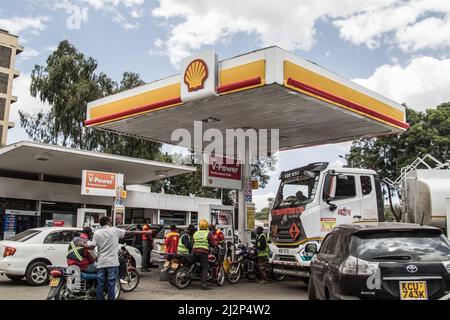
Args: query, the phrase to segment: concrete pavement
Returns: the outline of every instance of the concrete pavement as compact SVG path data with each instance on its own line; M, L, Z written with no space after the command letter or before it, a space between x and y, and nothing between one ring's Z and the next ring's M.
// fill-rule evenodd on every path
M297 279L287 279L283 281L273 281L267 284L261 285L254 281L244 280L234 285L227 282L221 287L219 287L213 283L209 283L212 290L207 291L201 290L199 282L193 282L189 288L182 290L177 289L167 282L159 281L159 273L158 269L152 269L151 273L141 273L141 280L138 287L135 291L122 294L121 299L126 300L181 300L185 299L200 300L216 299L227 300L256 300L260 299L273 300L302 300L307 299L307 287L304 283ZM41 300L45 299L48 292L48 286L38 287L32 287L27 284L25 280L13 282L4 276L0 276L0 300Z

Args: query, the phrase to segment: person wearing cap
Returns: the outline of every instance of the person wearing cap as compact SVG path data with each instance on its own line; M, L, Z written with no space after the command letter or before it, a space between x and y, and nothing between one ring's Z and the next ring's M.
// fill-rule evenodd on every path
M193 236L196 230L196 227L192 224L190 224L187 229L183 231L180 237L178 244L178 254L183 254L187 255L191 254L192 249L193 245Z
M88 241L92 238L93 230L89 227L85 227L80 235L75 237L69 244L68 253L66 257L68 266L75 265L79 267L81 271L85 272L92 273L96 272L96 266L94 257L90 253L91 245L88 244Z
M164 239L165 247L165 253L168 253L173 254L177 253L179 240L180 236L178 232L178 229L176 225L171 225L170 228L170 232L165 235L165 241Z

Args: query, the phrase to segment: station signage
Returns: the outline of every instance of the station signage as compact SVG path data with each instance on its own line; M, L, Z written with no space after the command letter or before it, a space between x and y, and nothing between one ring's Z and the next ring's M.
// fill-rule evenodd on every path
M183 102L210 97L211 96L216 96L217 78L217 70L218 60L214 50L210 49L186 58L181 61L180 66L181 70L180 74L181 78L180 80L181 86L181 98Z
M203 164L202 178L203 186L210 187L232 189L242 190L242 168L241 164L238 160L216 155L217 156L206 155L205 153Z
M117 173L104 172L89 170L82 170L82 178L81 195L105 196L115 197L116 195L119 179Z

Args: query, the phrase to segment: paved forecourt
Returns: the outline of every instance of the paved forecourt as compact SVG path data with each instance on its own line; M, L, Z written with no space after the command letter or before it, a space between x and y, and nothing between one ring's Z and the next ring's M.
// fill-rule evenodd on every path
M199 282L193 282L189 288L182 290L177 289L167 282L159 281L159 274L158 270L153 269L152 272L143 274L139 285L135 291L122 294L121 300L181 300L185 299L206 300L210 299L231 300L250 300L254 299L269 300L294 300L298 299L302 300L307 299L307 286L299 280L295 279L287 279L281 282L273 281L267 284L261 285L253 281L245 280L233 285L226 282L221 288L212 283L210 285L213 290L205 291L201 290ZM4 276L0 276L0 300L44 300L48 292L48 286L36 287L31 287L23 280L16 282L10 280Z

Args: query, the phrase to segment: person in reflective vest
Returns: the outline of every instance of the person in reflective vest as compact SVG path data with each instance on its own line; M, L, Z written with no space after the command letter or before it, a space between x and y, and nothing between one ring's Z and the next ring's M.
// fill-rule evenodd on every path
M191 253L193 246L193 236L196 230L196 227L192 224L190 224L186 230L181 234L178 244L178 254L183 254L187 255L191 254Z
M165 235L165 242L164 240L165 246L165 253L169 253L173 254L177 253L178 245L180 236L178 232L178 229L176 225L171 225L170 229L171 231Z
M153 246L153 240L151 232L152 232L149 225L150 221L151 220L146 220L145 224L143 225L142 230L143 231L150 232L148 233L143 233L140 235L142 240L142 250L143 248L142 257L142 271L145 272L150 272L149 266L150 264L150 257Z
M256 229L256 236L257 234L256 242L257 256L257 260L259 271L260 279L260 283L264 283L268 281L267 269L269 261L269 247L266 235L263 232L263 227L259 226Z
M207 220L203 219L199 223L199 230L194 233L193 240L194 242L192 252L194 257L196 261L200 262L201 267L201 271L202 289L206 290L210 289L207 284L209 269L209 260L208 262L209 249L212 245L212 241L211 234L208 229L208 224Z
M81 271L91 273L96 272L96 268L95 261L89 251L92 247L87 243L92 237L93 233L91 227L85 227L80 235L74 238L69 244L67 258L67 266L75 265L79 267Z

